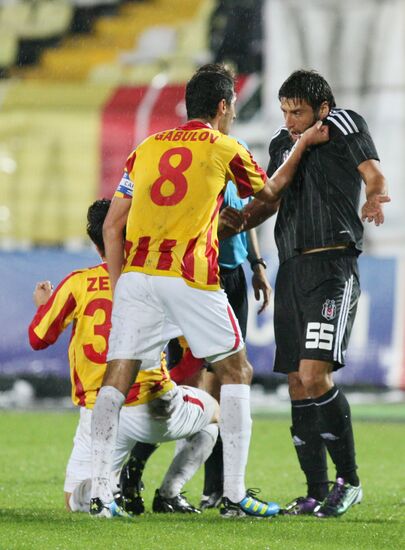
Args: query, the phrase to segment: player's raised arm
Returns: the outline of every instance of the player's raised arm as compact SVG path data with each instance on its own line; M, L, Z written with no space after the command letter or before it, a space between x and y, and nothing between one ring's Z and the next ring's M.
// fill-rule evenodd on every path
M78 272L73 272L60 282L54 291L53 286L50 281L41 281L36 284L33 294L33 299L37 310L28 328L28 336L31 347L35 350L41 350L55 343L61 334L73 319L75 314L76 300L72 284L72 280L76 277Z
M33 299L34 303L37 308L45 304L53 293L53 286L50 281L42 281L37 283L34 290L33 295Z
M301 160L304 154L309 147L326 143L329 139L329 131L328 126L323 125L322 121L317 121L314 125L307 129L293 147L288 157L285 161L267 181L265 187L254 196L263 202L276 205L280 199L283 192L291 182L295 174Z
M126 225L128 215L132 201L125 198L114 197L112 201L103 225L103 236L105 248L105 255L108 267L112 292L114 291L117 281L121 273L124 260L124 250L123 231Z
M255 194L255 199L245 206L242 212L244 216L244 226L239 230L248 230L258 226L277 212L283 191L288 187L292 180L303 156L309 147L325 143L329 140L329 130L327 126L322 124L322 121L318 121L311 127L304 132L301 137L296 143L287 159L266 182L262 190ZM226 237L239 231L233 226L224 219L223 224L229 227L226 232Z
M361 212L361 217L362 221L374 222L377 227L384 222L383 204L391 201L390 197L388 196L385 178L380 169L379 163L374 158L361 163L357 168L362 178L366 185L366 201L362 207Z

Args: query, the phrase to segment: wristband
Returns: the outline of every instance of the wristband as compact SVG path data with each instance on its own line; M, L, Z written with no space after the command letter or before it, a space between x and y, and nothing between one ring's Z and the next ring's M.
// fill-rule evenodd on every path
M251 269L253 270L255 266L259 264L263 266L264 269L267 269L267 264L263 258L256 258L250 262Z

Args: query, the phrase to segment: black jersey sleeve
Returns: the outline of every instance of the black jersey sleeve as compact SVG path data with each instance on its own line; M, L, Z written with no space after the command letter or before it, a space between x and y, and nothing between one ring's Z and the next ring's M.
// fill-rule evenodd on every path
M327 118L327 122L330 128L330 139L340 143L344 143L347 155L356 167L366 160L374 159L379 161L379 156L365 120L358 114L350 110L338 109L334 109Z
M287 129L282 126L272 137L269 147L269 161L266 173L269 178L270 178L283 162L284 152L290 148L291 144L289 138Z
M352 160L356 167L360 165L364 161L373 159L378 161L380 160L375 146L372 138L369 133L362 132L352 136L348 136L347 141L347 148L350 156Z

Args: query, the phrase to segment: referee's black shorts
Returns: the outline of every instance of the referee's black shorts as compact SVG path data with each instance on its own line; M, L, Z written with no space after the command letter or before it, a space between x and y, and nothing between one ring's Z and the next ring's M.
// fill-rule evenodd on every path
M345 356L356 312L360 291L356 250L349 249L330 250L299 255L289 259L280 266L275 285L274 325L276 346L274 372L287 373L298 371L300 359L312 359L330 362L335 370L345 365Z
M248 309L247 282L242 265L240 265L233 269L227 269L220 266L220 273L221 287L225 290L229 302L238 320L242 335L244 340L246 340Z

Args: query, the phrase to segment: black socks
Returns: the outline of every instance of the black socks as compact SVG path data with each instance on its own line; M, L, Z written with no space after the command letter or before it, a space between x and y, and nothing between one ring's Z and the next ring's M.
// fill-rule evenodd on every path
M292 408L292 421L291 434L301 468L306 477L308 487L307 496L314 498L321 501L325 498L328 492L328 479L327 470L326 451L324 442L319 433L318 411L312 399L296 400L291 402Z
M357 468L355 460L355 450L350 408L348 401L342 391L334 385L330 390L323 395L313 400L316 405L318 413L320 434L336 467L337 477L341 477L347 482L352 485L358 486L360 482L356 472Z
M205 465L204 487L203 494L208 496L216 492L222 493L223 489L223 449L221 436L219 434L212 452L208 459L206 460Z

